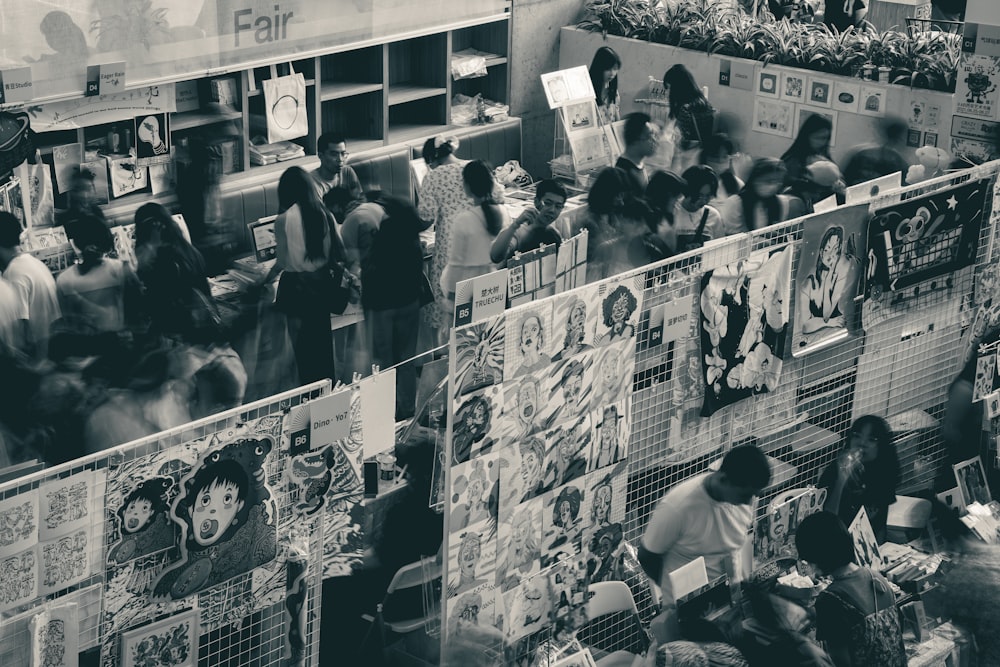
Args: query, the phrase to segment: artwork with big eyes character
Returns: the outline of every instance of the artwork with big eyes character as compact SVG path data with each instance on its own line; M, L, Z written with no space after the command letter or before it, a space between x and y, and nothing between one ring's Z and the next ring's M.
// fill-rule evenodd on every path
M601 283L597 288L600 302L595 335L595 345L606 345L627 339L634 339L642 307L644 276L640 274L622 280Z
M121 538L110 546L108 553L108 564L119 564L167 549L176 543L175 525L169 518L168 495L174 481L168 477L153 477L139 482L125 497L122 504L115 513L118 520L117 527Z
M566 359L593 348L595 331L597 324L599 299L596 288L585 288L556 298L553 307L553 343L551 348L554 352L552 359L556 361Z
M469 461L471 457L490 452L499 440L498 432L501 424L501 415L503 407L500 385L487 388L456 403L453 423L452 450L452 465L456 465Z
M499 595L497 589L493 585L484 584L472 590L466 591L447 601L448 631L449 638L461 635L465 629L472 626L491 627L495 624L498 610L497 599Z
M549 301L538 303L531 303L523 307L506 312L506 353L504 363L504 380L508 381L526 374L547 370L551 360L550 346L552 335L552 307Z
M499 384L503 381L505 346L505 327L503 314L495 317L455 330L456 346L456 384L458 388L457 395L464 395L491 385Z
M554 430L546 432L545 439L547 446L546 461L543 479L543 486L547 490L566 484L584 475L588 469L591 452L592 428L590 414L585 414L573 421L565 422Z
M272 561L277 553L276 528L276 512L271 492L265 484L265 464L274 446L273 438L264 436L237 440L208 452L183 480L178 494L171 505L171 519L182 529L179 544L181 559L161 573L154 586L153 598L181 599Z
M635 364L635 356L631 341L624 341L617 344L612 344L599 350L595 355L595 367L593 375L593 383L591 410L598 410L608 405L616 403L628 394L631 390Z
M631 421L630 416L630 399L626 398L620 402L606 406L593 414L593 419L595 423L590 460L590 467L591 471L600 470L621 461L626 457L630 432Z
M449 564L448 571L450 579L447 583L447 597L453 597L472 590L484 584L492 584L495 578L497 538L495 530L491 531L486 521L474 524L463 531L456 531L449 536Z
M542 528L541 514L543 501L539 498L519 505L510 515L510 519L500 525L498 541L498 554L497 583L503 591L507 591L518 585L521 581L536 574L540 567Z
M491 497L498 482L499 462L499 453L484 455L463 464L453 467L452 476L451 512L449 516L449 525L452 531L465 528L474 523L490 520L490 510L491 502L495 503L497 499Z

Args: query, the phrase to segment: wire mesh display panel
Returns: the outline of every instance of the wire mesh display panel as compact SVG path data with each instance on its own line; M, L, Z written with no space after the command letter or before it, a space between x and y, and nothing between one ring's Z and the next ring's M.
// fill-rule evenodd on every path
M318 663L318 651L323 539L321 520L304 521L293 512L294 491L286 483L285 469L289 462L286 414L294 407L329 393L330 383L322 381L14 481L0 487L0 510L5 521L15 516L10 508L30 510L15 535L1 541L0 664L31 664L31 624L43 610L54 613L74 603L79 624L78 640L65 645L100 653L102 665L137 664L152 655L195 661L204 667L221 665L262 666ZM218 509L230 502L234 519L196 521L191 509L191 540L183 543L167 517L168 505L182 489L194 490L201 480L192 470L204 471L221 460L224 464L206 473L204 491L197 496ZM178 563L185 565L166 592L155 592ZM258 472L257 481L241 480L235 466ZM229 483L235 495L216 501ZM226 449L243 441L250 443L240 450ZM210 545L207 551L194 551L203 542ZM260 503L240 512L255 497ZM252 524L264 530L247 532ZM289 607L302 611L291 617ZM259 486L268 492L253 495ZM219 526L228 520L228 533Z

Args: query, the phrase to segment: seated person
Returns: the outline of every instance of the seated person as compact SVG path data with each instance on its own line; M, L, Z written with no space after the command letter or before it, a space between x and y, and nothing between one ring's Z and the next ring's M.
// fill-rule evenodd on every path
M815 602L817 640L825 643L827 652L837 667L905 667L907 660L902 634L902 622L890 584L881 574L855 564L854 540L841 520L830 512L819 512L806 517L797 528L795 540L799 558L813 565L818 573L832 578L832 583L820 593Z
M727 198L738 193L744 187L744 181L737 176L733 167L734 159L737 154L733 141L725 134L718 133L710 136L703 142L699 155L700 164L710 167L718 177L718 186L716 196L708 203L716 208Z
M491 249L491 260L499 264L511 258L517 252L526 252L537 249L543 245L557 245L563 241L558 231L552 226L563 210L567 197L567 192L561 184L552 179L544 179L537 184L533 208L526 209L513 223L502 230L493 242Z
M705 165L696 165L685 170L681 177L687 184L684 198L674 206L674 222L679 241L678 251L682 252L699 246L704 241L720 238L722 234L722 220L719 212L708 203L716 198L719 180L714 171Z
M787 218L791 219L813 213L815 203L834 195L838 196L838 203L842 203L844 195L844 183L839 169L835 163L827 160L817 160L807 165L800 177L792 181L782 194L788 197L788 209Z
M873 415L864 415L853 422L839 457L822 472L817 485L828 490L824 509L839 516L845 525L849 525L863 505L879 542L885 541L888 508L895 500L895 491L900 479L900 468L891 430L885 420Z
M400 567L439 552L443 537L443 517L428 507L433 478L435 447L433 432L423 429L396 448L397 464L405 470L406 487L398 493L380 526L375 527L375 537L360 563L352 564L353 575L325 579L323 585L325 600L336 602L324 606L320 635L321 663L329 664L372 664L353 660L362 648L369 627L360 617L362 613L373 613L375 606L383 600L387 587ZM423 612L423 596L420 587L393 596L392 605L383 610L387 619L420 616Z
M770 482L771 472L767 457L755 446L738 446L729 451L724 458L719 469L694 476L674 486L660 500L653 512L638 549L639 561L647 575L661 586L664 609L672 608L675 602L668 574L699 557L704 557L709 581L729 573L735 582L742 579L738 553L747 540L754 513L754 499Z

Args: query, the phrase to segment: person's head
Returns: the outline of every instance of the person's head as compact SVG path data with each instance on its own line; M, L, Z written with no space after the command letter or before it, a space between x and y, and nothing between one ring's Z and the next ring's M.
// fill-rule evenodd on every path
M305 235L306 255L312 259L322 257L324 253L324 237L326 233L326 215L312 178L300 167L292 166L285 170L279 179L277 190L279 209L282 213L297 205L301 212Z
M552 179L545 179L537 182L534 205L540 214L539 221L547 227L558 218L564 208L567 197L566 189L559 182Z
M610 327L623 324L630 318L637 308L637 299L627 287L623 285L619 285L605 298L602 305L603 317L605 326Z
M854 421L848 433L846 447L859 451L865 464L871 464L877 461L884 463L894 462L898 466L897 452L893 443L893 434L886 420L875 415L863 415Z
M163 496L171 484L170 480L166 478L152 478L140 482L125 498L121 506L116 513L119 518L123 534L133 534L147 527L158 514L165 514L168 508Z
M677 201L687 190L687 183L684 178L672 172L666 171L657 171L650 179L645 192L645 198L652 208L661 215L672 219L674 207Z
M825 116L815 113L810 115L803 123L791 147L786 151L785 156L796 158L805 161L809 156L820 155L829 157L830 142L832 137L832 122Z
M503 219L498 207L492 199L492 193L496 185L493 168L486 162L482 160L473 160L466 164L462 170L463 185L467 194L477 200L484 214L488 233L492 236L496 236L500 231L503 224Z
M716 196L718 188L718 177L711 167L703 165L694 165L685 170L682 176L687 185L684 194L683 206L690 211L697 211L706 205Z
M620 169L612 167L607 167L600 172L594 181L588 194L587 202L589 210L595 215L610 215L619 212L624 204L625 194L631 190L626 173Z
M619 367L620 359L619 355L615 347L606 347L607 351L605 355L599 363L596 381L600 390L607 392L615 390L619 386L620 372Z
M771 158L762 158L755 161L747 178L745 189L758 199L768 199L776 196L782 188L787 170L783 161Z
M583 391L583 383L584 365L578 360L572 359L563 371L560 381L560 386L564 401L567 406L576 406Z
M836 225L831 225L824 233L821 239L820 248L816 260L816 272L814 275L818 277L823 270L829 271L833 269L841 255L843 244L843 228Z
M151 202L143 205L136 211L134 219L135 225L135 246L138 255L143 247L166 245L177 246L187 244L180 226L167 209L162 204Z
M437 167L442 161L446 159L456 151L459 145L459 140L455 137L438 135L434 137L427 139L423 145L421 155L428 167L433 168Z
M617 95L618 73L621 68L621 60L617 53L610 47L602 46L595 52L589 69L589 73L597 99L599 105L614 100ZM602 95L607 85L607 97Z
M346 164L349 158L349 154L344 136L337 133L328 132L321 135L317 141L317 153L320 160L321 169L328 173L334 174L338 174Z
M237 357L230 356L217 358L200 368L193 376L194 392L190 407L192 419L200 419L241 405L246 390L247 378L241 363Z
M72 174L71 182L68 194L68 202L69 208L84 208L94 205L98 201L95 182L96 176L94 172L89 168L85 167L75 167Z
M0 270L6 269L7 265L10 261L19 251L21 228L20 222L13 214L6 211L0 211Z
M894 116L886 116L880 120L879 126L879 130L884 145L890 146L904 144L909 127L907 122L901 118Z
M538 353L543 349L545 341L545 333L541 318L536 312L530 312L521 318L520 333L520 350L523 355Z
M542 468L542 464L544 457L544 444L538 437L532 437L521 442L519 447L520 451L521 463L520 468L521 476L525 486L525 491L530 491L535 487L541 477Z
M561 528L565 529L573 525L576 521L579 515L582 497L579 489L573 486L567 486L562 489L557 497L553 506L553 524Z
M626 146L625 150L634 156L644 158L655 154L658 146L660 131L658 126L654 123L649 115L643 112L633 112L626 116L623 132Z
M211 546L217 542L226 534L230 527L238 525L238 518L244 506L250 486L250 481L244 468L234 459L227 458L204 466L196 474L192 482L188 507L191 534L189 538L194 540L201 547Z
M828 574L856 561L854 545L854 541L846 526L835 513L820 511L805 517L797 527L795 535L795 543L799 558L812 564L824 574Z
M675 64L666 71L663 78L663 83L668 92L668 99L671 117L675 117L676 113L684 106L693 102L705 99L703 94L690 71L683 64Z
M769 484L771 476L770 466L766 456L754 445L744 445L733 448L726 454L719 469L717 489L723 502L738 505L746 505Z
M732 158L735 153L735 146L727 134L717 133L706 138L702 143L699 159L701 164L711 167L716 174L721 174L731 168Z
M803 172L803 179L805 186L815 194L819 196L831 194L843 185L842 175L838 166L830 160L818 159L808 163Z
M67 235L79 252L81 258L85 264L94 262L111 252L114 246L112 234L106 223L98 217L89 215L82 215L70 225L67 230Z
M334 186L324 194L322 202L326 207L334 216L337 222L343 223L348 211L356 201L353 194L349 188L342 186Z

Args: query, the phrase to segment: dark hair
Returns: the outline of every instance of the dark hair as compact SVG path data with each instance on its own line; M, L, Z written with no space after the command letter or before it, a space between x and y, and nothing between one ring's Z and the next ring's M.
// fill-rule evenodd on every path
M95 215L83 214L78 218L66 229L67 235L86 259L88 254L96 252L98 256L110 253L114 246L112 234L106 223Z
M763 489L769 484L771 477L770 465L766 456L756 446L750 445L736 446L726 454L720 466L720 472L724 473L728 482L735 486L758 489Z
M623 170L613 167L606 167L600 172L594 181L588 194L587 203L591 212L600 215L610 214L619 210L624 201L618 201L620 197L631 190L626 174Z
M245 501L251 484L247 471L234 458L225 458L218 461L203 465L187 485L187 491L181 503L184 510L190 512L196 503L198 495L205 489L214 484L230 484L237 488L237 501ZM234 522L226 529L226 533L234 531L237 525L242 526L249 509L245 504L238 514L239 523ZM193 534L189 534L188 539L193 541Z
M165 514L169 508L164 499L164 495L172 484L171 478L155 477L144 480L128 493L116 513L122 525L124 531L124 514L130 504L139 500L145 500L149 502L154 514Z
M685 195L692 197L698 197L705 186L709 186L712 198L716 195L718 186L718 178L715 172L712 168L705 165L694 165L685 170L682 175L687 184Z
M487 232L494 237L500 232L503 222L503 218L498 205L491 200L490 196L496 183L494 179L492 166L482 160L475 160L466 164L462 171L463 180L474 197L484 199L480 205L485 218Z
M661 218L658 212L649 205L645 199L632 196L628 196L624 204L620 216L623 219L642 222L646 226L655 232Z
M880 130L883 137L889 142L899 142L904 138L909 128L907 122L900 118L896 117L885 117L880 124Z
M838 225L831 225L824 233L818 247L814 277L818 281L821 266L823 251L829 239L834 236L838 236L841 244L841 251L843 250L844 236L844 231L842 227ZM825 267L832 271L834 267Z
M20 244L21 225L17 218L11 213L6 211L0 211L0 247L7 248L12 248Z
M191 275L201 277L206 277L206 269L203 257L200 253L185 237L179 224L165 207L159 203L151 202L141 206L135 213L135 245L136 249L151 243L153 230L158 230L160 235L159 239L161 246L170 248L174 253L176 258Z
M574 520L578 519L582 500L581 492L574 486L567 486L562 489L553 504L553 525L563 528L567 528L562 523L560 515L560 506L565 502L570 504L570 512Z
M674 119L677 113L685 106L694 102L706 101L691 72L682 64L675 64L665 72L663 79L664 86L668 87L669 117Z
M321 259L324 255L324 238L327 232L328 224L327 213L317 193L315 184L310 176L300 167L292 166L285 170L279 180L278 189L279 210L283 213L293 206L299 205L304 231L306 255L308 259Z
M673 220L673 212L672 207L667 204L684 194L687 188L687 183L684 178L672 172L666 171L657 171L650 179L645 192L646 200L656 212L663 216Z
M824 510L805 517L797 527L795 537L795 543L799 558L816 565L825 573L829 573L848 564L856 562L853 538L844 524L836 514Z
M589 69L589 73L595 93L597 105L600 106L616 98L618 89L618 79L617 75L609 81L608 92L608 99L602 98L604 72L616 68L621 68L621 59L613 49L607 46L602 46L595 52Z
M455 147L450 138L432 137L425 141L422 148L421 155L425 162L429 165L433 162L439 161L449 155L454 153ZM440 139L440 145L436 145Z
M349 188L342 186L335 186L330 188L324 195L322 200L327 209L332 211L336 209L342 210L346 208L348 204L354 201L355 197Z
M608 327L613 326L612 311L614 303L623 296L626 300L626 306L629 312L626 319L634 313L638 305L635 295L624 285L619 285L604 298L602 304L602 312L604 325Z
M554 179L543 179L537 183L536 190L535 199L540 200L545 194L554 194L563 198L564 200L568 198L567 192L564 186Z
M623 133L626 146L632 145L641 139L644 132L651 121L651 117L647 114L643 112L634 112L627 115L625 119Z
M781 203L776 195L765 201L758 197L753 187L756 181L765 177L777 174L784 176L787 172L785 164L780 160L772 158L762 158L755 160L743 188L738 195L741 199L744 224L747 230L751 229L753 222L754 210L757 203L763 203L767 210L769 225L780 221L781 215Z
M865 464L864 476L869 486L873 484L883 489L891 488L893 495L899 483L901 474L898 454L891 429L886 420L876 415L864 415L857 418L853 423L844 444L845 449L850 446L850 434L859 433L863 427L868 426L876 438L878 452L875 460L869 464Z
M706 138L702 143L700 154L700 161L703 165L706 161L706 156L718 155L724 153L728 156L733 155L735 151L735 145L728 135L723 133L715 133Z
M334 132L326 132L319 136L317 143L317 152L320 153L324 152L331 146L340 143L344 143L346 146L346 139L344 135Z
M792 158L802 161L804 168L807 157L818 154L830 159L829 143L818 152L813 150L809 142L811 135L824 130L832 132L832 123L828 118L813 112L803 123L795 139L791 145L781 157L783 161Z

